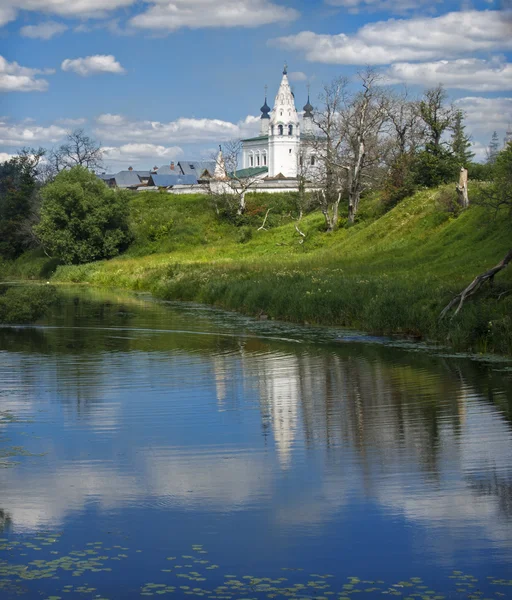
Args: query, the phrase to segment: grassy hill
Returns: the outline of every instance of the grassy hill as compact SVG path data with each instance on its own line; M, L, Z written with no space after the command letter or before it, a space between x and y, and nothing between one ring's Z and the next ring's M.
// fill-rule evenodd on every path
M476 300L469 302L455 319L439 323L438 316L444 305L480 272L496 264L506 254L512 239L512 221L508 213L492 215L479 207L472 207L457 217L445 209L447 196L453 193L453 187L420 191L385 214L376 195L363 201L358 223L329 235L323 232L323 215L314 212L303 219L300 226L306 237L298 235L293 217L296 213L292 195L249 195L246 222L242 227L217 218L207 198L202 196L173 196L166 194L138 194L131 202L131 218L135 241L127 253L117 259L78 266L58 267L53 280L151 291L161 298L198 301L277 319L355 327L373 332L405 334L447 342L458 349L512 354L512 273L500 273L493 287L483 291ZM18 260L16 272L26 275L49 268L47 260L31 257ZM258 230L269 207L266 230Z

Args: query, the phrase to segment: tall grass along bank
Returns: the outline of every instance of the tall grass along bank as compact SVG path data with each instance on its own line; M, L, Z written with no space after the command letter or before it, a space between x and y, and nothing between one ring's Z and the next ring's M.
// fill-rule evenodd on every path
M377 196L367 198L361 208L359 222L330 234L323 232L323 217L317 213L308 214L299 224L304 236L298 234L293 195L269 199L257 194L249 198L247 220L242 226L217 218L206 197L173 197L166 194L140 194L132 201L130 218L135 241L126 254L116 259L76 266L59 266L53 276L54 281L92 284L150 291L162 299L196 301L276 319L359 328L375 333L407 335L446 343L459 350L512 354L512 278L509 272L501 273L496 281L465 306L458 316L440 322L438 317L444 305L477 274L498 262L506 252L512 238L512 225L508 213L491 215L480 207L472 207L458 216L446 210L444 200L448 189L420 191L383 215ZM11 268L29 271L28 264L37 264L33 256ZM259 229L269 206L270 212L264 229ZM48 268L44 260L37 268Z

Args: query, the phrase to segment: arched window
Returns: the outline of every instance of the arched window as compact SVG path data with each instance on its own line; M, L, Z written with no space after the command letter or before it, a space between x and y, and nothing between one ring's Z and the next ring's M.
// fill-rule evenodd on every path
M252 153L250 153L249 157L249 161L250 167L253 167L254 165L254 157Z
M293 134L293 126L291 123L288 127L288 135L292 136Z
M303 165L303 156L301 155L299 159L299 163L302 168Z
M315 164L315 157L316 156L312 155L310 161L310 162L313 167Z
M271 134L274 135L274 125L272 125L271 128Z
M256 166L260 166L260 154L259 151L256 155Z
M283 116L283 112L282 109L280 112L280 116Z
M266 152L263 152L262 158L263 160L263 166L267 166L267 156Z
M278 126L278 133L281 137L283 134L283 125L281 124L279 125Z

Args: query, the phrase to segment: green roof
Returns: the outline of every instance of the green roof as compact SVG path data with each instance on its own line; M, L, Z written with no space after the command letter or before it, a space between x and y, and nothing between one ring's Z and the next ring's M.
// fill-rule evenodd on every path
M234 173L229 173L229 176L233 177L234 174L238 179L253 177L268 172L268 167L264 166L259 167L252 167L244 169L239 170Z
M260 141L267 140L268 140L268 135L264 135L266 136L260 136L251 138L243 139L242 142Z

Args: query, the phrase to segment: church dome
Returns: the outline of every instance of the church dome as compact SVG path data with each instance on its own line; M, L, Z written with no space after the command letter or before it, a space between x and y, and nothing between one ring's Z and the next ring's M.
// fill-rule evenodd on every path
M315 108L311 105L309 96L308 94L308 99L306 104L303 108L304 112L304 117L308 118L306 117L312 118L313 116L313 109Z
M271 110L267 103L267 98L265 98L265 100L264 104L260 109L262 114L261 119L270 119L270 114Z

